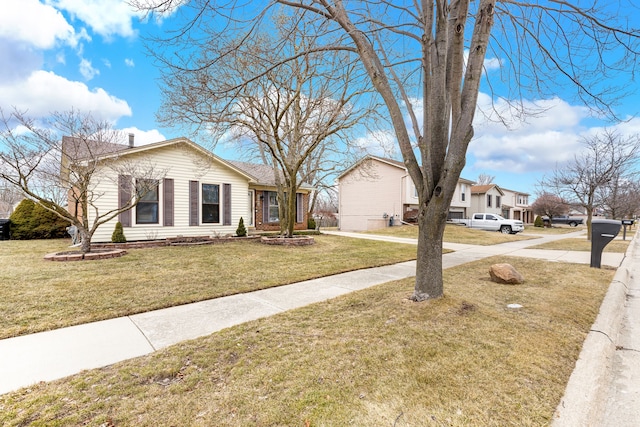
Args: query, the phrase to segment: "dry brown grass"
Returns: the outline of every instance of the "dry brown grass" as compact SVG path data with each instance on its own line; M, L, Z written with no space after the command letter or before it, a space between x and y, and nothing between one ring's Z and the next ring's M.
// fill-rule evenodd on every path
M69 241L0 241L0 320L2 324L0 338L8 337L98 320L128 315L145 311L290 283L352 270L415 259L415 246L383 242L376 242L330 236L316 236L316 245L299 248L276 247L247 242L218 245L152 248L132 250L124 257L98 261L66 262L43 261L45 253L65 250Z
M586 226L571 227L567 225L558 225L551 227L537 227L530 225L526 225L524 232L528 234L534 234L551 235L572 233L578 231L586 230Z
M248 426L541 426L549 423L614 271L586 266L518 258L496 257L445 270L445 298L417 304L407 300L413 289L413 280L393 282L222 331L208 337L179 344L149 356L78 374L69 378L0 396L0 425L65 426ZM488 280L489 264L508 261L526 277L526 284L517 286L496 285ZM507 309L509 303L523 304L522 310Z
M529 247L529 249L545 249L558 250L581 251L591 252L591 242L584 238L569 238L560 240L549 242L542 244ZM625 253L630 243L630 239L625 241L619 239L615 239L606 245L603 252L616 253Z
M536 237L524 235L520 233L515 235L507 235L497 232L492 232L474 229L458 225L451 224L447 224L443 238L444 242L480 245L491 245L520 240L528 240ZM367 232L366 234L388 235L397 237L414 238L418 238L418 227L414 226L402 225L404 226L387 227L383 229Z

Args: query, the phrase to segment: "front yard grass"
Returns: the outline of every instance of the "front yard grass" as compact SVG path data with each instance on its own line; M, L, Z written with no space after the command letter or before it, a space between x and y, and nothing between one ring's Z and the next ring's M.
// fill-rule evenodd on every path
M2 324L0 339L25 334L94 321L128 315L166 307L281 285L352 270L395 263L415 259L417 249L411 245L329 236L315 236L316 244L307 247L293 248L267 246L256 242L238 242L216 245L131 249L125 257L96 261L60 262L43 261L45 253L67 250L68 240L40 241L0 241L0 320Z
M408 302L414 284L412 279L393 282L231 328L209 336L175 345L152 355L85 372L56 382L38 384L0 397L0 424L10 426L134 426L347 426L548 426L615 270L593 269L588 266L522 258L493 257L445 270L445 298L421 303ZM490 264L508 261L525 276L526 282L518 286L499 285L488 281ZM133 269L153 259L138 254L125 264ZM250 274L251 263L246 261L241 273ZM523 305L521 309L506 308L511 302ZM203 254L190 248L181 255ZM322 245L335 244L335 240L322 238ZM107 280L108 267L100 280ZM176 279L185 273L176 271Z
M527 236L520 233L512 235L469 228L464 226L453 224L447 224L445 230L443 238L444 242L467 244L482 245L486 246L520 240L527 240L537 238L533 236ZM406 225L401 226L387 227L382 229L365 232L367 234L372 234L393 236L397 237L414 238L418 238L418 226Z
M529 233L546 235L565 234L583 230L587 231L586 230L586 226L571 227L567 225L555 225L552 227L536 227L532 225L525 225L525 233Z
M528 249L546 249L557 250L580 251L591 251L591 241L589 241L585 238L569 238L550 242L529 247ZM624 253L627 251L631 238L627 240L615 239L607 244L602 252L617 253Z

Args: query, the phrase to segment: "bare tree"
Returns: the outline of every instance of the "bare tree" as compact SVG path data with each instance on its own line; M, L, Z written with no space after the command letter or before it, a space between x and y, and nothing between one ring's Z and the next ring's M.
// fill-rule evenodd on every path
M289 17L280 15L275 17L279 38L274 38L260 33L250 42L233 39L223 46L212 48L202 47L195 58L187 58L187 63L175 64L164 69L164 100L159 117L167 124L187 124L198 131L202 130L219 138L231 138L241 143L245 153L256 153L265 164L272 166L278 191L279 221L282 235L292 237L296 220L296 192L302 182L317 184L335 168L335 154L348 148L349 131L372 111L357 100L370 90L360 84L355 90L352 86L357 77L356 68L339 53L307 53L315 48L316 37L297 16ZM218 58L221 49L229 54ZM194 67L185 72L187 66Z
M551 193L542 191L531 206L532 211L537 215L547 216L549 220L548 223L551 227L553 217L567 214L570 206L560 197Z
M338 193L335 187L327 187L325 191L319 194L313 211L316 220L316 224L318 228L322 226L326 227L329 226L334 226L337 224L338 210Z
M7 218L12 214L13 210L13 206L20 201L23 197L20 191L19 191L8 183L7 181L0 179L0 215L4 214Z
M110 123L94 119L92 114L73 111L54 112L46 123L39 124L18 110L7 116L0 110L3 128L0 132L0 157L4 166L0 171L0 178L5 180L27 197L64 219L77 228L81 241L81 252L91 251L91 238L98 227L121 213L134 207L139 201L165 173L144 162L133 162L120 160L118 153L128 147L120 143L125 137L121 132L113 130ZM115 180L119 175L139 178L136 191L126 190L131 196L119 206L100 212L96 203L104 194L96 190L97 183L94 176L105 168L114 170Z
M602 201L602 207L606 216L613 219L628 219L635 218L640 212L640 180L639 182L635 173L626 179L615 178L607 185L599 191L598 199Z
M624 86L617 88L602 79L627 70L636 71L640 33L619 17L616 7L626 7L627 14L638 8L632 1L573 3L562 0L535 2L483 0L367 0L358 1L326 0L278 0L246 3L233 1L193 0L184 6L181 0L164 0L158 8L147 0L129 0L142 9L164 11L185 8L183 25L172 36L172 41L180 39L186 47L198 42L198 30L206 30L208 37L224 38L233 29L242 28L242 34L248 39L253 29L263 26L270 12L277 9L305 11L305 16L316 17L313 28L323 46L314 47L306 53L333 50L351 53L386 106L388 116L407 170L417 189L419 201L416 283L412 299L418 301L443 295L442 242L449 206L465 161L468 145L474 135L473 122L487 54L492 54L501 65L502 75L511 99L521 99L529 94L557 94L557 83L576 88L576 97L603 112L613 114L612 101L624 94ZM525 117L524 104L516 101L514 105Z
M484 173L480 173L478 177L476 184L479 185L487 185L493 183L495 176L489 175Z
M573 159L566 164L557 166L550 176L543 178L540 185L558 195L568 203L579 206L585 209L587 216L588 236L591 237L591 222L595 210L603 205L603 201L599 197L599 191L604 190L616 180L620 180L632 172L632 168L639 159L640 149L640 136L636 135L628 137L624 137L613 131L607 130L599 134L583 139L583 150L574 155Z

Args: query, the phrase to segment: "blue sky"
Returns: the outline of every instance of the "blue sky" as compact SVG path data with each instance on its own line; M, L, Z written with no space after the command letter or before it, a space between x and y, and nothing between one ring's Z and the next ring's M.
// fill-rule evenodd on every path
M6 111L15 106L35 117L43 117L52 111L64 111L73 107L112 121L117 129L135 133L137 145L182 136L181 129L160 128L154 116L160 105L159 72L145 52L142 36L148 32L163 31L163 21L144 21L121 0L2 0L2 12L0 16L0 107ZM555 168L557 163L570 159L579 148L580 137L595 133L603 126L613 126L591 118L583 106L569 103L560 92L555 96L547 99L524 100L546 105L547 112L524 123L517 123L507 130L504 126L484 121L481 114L477 115L475 137L470 146L463 177L474 180L482 173L495 176L494 182L503 187L535 194L535 184L542 176ZM615 110L620 117L630 117L638 112L639 82L628 86L633 95L624 100ZM640 133L640 119L614 125L624 135ZM376 154L385 154L370 135L362 135L361 140ZM231 160L236 152L219 147L215 153ZM480 94L480 105L489 105L492 99L485 93ZM387 146L393 151L393 142L383 135ZM492 66L499 66L499 61L494 61Z

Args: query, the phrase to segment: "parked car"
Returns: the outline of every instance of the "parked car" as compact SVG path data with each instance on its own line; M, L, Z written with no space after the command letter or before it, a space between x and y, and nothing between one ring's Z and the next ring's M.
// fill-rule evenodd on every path
M458 223L464 224L471 228L493 231L499 231L504 234L515 234L524 230L524 225L522 221L516 220L506 219L499 215L491 213L474 213L470 219L464 219L458 220Z
M574 227L584 222L583 218L566 216L565 214L561 216L553 216L551 219L551 224L565 224ZM549 217L543 217L543 221L545 226L549 226Z

